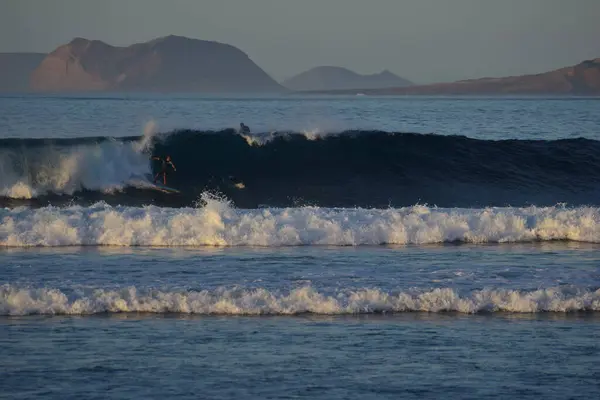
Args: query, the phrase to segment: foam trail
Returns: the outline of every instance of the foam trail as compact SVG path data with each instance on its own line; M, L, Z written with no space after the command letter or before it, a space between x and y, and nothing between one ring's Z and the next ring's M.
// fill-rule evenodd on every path
M526 313L551 312L561 313L579 311L600 311L600 290L592 290L572 288L551 288L529 291L485 289L462 295L450 288L435 289L430 291L388 292L378 289L356 289L339 291L335 296L322 294L310 286L295 289L285 293L265 289L221 288L211 291L165 291L132 287L114 290L100 288L92 289L78 289L65 292L55 288L29 288L6 284L0 287L0 315L65 314L86 314L131 312L241 315L292 315L308 313L333 315L338 314L354 314L419 312L455 312L466 313L499 312Z
M395 209L329 209L316 207L248 210L236 209L224 201L205 195L203 207L174 209L153 206L139 207L113 207L103 203L88 207L75 206L64 208L48 207L36 209L17 208L0 210L0 245L9 247L102 245L119 246L277 246L322 245L347 246L393 244L428 244L450 242L479 243L492 243L567 240L587 242L600 242L600 209L588 207L577 208L549 207L466 209L442 209L417 206Z

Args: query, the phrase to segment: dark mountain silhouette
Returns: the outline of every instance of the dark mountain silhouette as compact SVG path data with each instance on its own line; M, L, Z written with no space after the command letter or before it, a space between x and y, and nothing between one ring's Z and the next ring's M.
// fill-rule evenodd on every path
M310 69L283 82L284 86L290 89L298 91L329 90L352 89L371 89L408 86L413 84L411 82L396 75L386 70L378 74L366 75L361 75L342 67L326 66L321 66Z
M47 56L33 73L30 84L31 89L38 91L122 91L197 92L279 92L285 89L272 79L243 52L231 45L176 36L167 36L147 42L136 44L126 47L115 47L101 41L76 38L69 43L59 47Z
M596 95L600 94L600 57L592 60L586 60L576 65L562 68L544 73L500 78L485 78L459 81L451 83L440 83L407 87L393 87L363 91L364 94L385 95L473 95L498 94L535 94ZM357 91L336 91L337 94L353 94ZM335 93L330 91L323 91L327 93Z
M44 53L0 53L0 92L23 92L28 91L30 75L46 56Z

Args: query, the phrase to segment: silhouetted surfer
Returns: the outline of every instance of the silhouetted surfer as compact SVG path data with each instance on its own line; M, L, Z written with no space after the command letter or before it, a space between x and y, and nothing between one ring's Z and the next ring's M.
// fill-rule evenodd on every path
M174 165L171 160L171 158L168 154L164 159L160 157L154 156L150 159L154 160L161 161L161 170L155 175L153 183L154 182L155 184L158 178L162 173L163 179L163 184L166 185L166 181L167 167L169 166L174 170L172 171L176 171L176 169Z
M240 124L240 133L245 134L249 134L251 129L242 122Z

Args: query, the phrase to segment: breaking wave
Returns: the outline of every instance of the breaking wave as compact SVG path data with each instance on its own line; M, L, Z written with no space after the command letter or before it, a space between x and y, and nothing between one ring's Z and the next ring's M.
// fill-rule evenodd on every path
M176 207L190 206L203 191L216 191L225 195L239 207L255 208L265 204L281 207L311 204L326 207L369 207L406 206L418 203L452 207L551 205L564 202L573 205L595 205L600 197L600 142L588 139L546 140L478 140L465 137L370 131L349 131L335 134L319 133L267 133L241 136L231 129L216 132L183 130L162 134L123 138L43 139L0 139L0 205L9 206L24 204L35 206L70 203L88 205L101 200L110 204L137 205L151 204ZM154 172L149 158L151 154L172 155L178 171L168 177L168 184L182 191L179 195L167 195L140 187L139 177Z
M142 137L117 139L108 137L73 139L0 139L0 196L16 199L29 199L42 197L46 195L70 195L83 191L94 191L106 194L110 194L139 182L141 177L151 172L148 154L155 131L155 125L149 122Z
M232 315L293 315L309 313L318 314L354 314L419 312L454 312L467 313L500 312L526 313L551 312L600 311L600 289L596 290L560 287L527 291L503 289L478 290L462 295L450 287L425 291L388 292L378 289L356 289L339 291L333 295L322 294L310 286L294 289L288 292L270 291L265 289L223 288L212 290L163 291L155 289L138 289L134 287L115 289L94 288L63 290L52 288L30 288L6 284L0 287L0 315L23 315L42 314L47 315L139 312L148 313L179 313L209 315L213 314Z
M428 244L454 242L471 243L499 243L562 240L600 243L600 209L591 207L569 208L560 206L546 207L465 209L437 208L422 206L382 209L339 209L312 207L292 208L238 209L226 201L205 194L198 208L164 208L153 206L137 207L111 206L102 202L91 207L74 206L62 208L57 207L0 209L0 246L17 247L42 246L286 246L313 245L346 246L399 244Z

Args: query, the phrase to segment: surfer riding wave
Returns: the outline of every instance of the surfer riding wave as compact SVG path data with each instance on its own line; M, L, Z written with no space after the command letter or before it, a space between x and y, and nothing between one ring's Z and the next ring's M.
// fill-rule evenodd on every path
M151 157L152 160L160 161L161 163L161 168L159 172L154 176L154 180L153 181L155 184L160 175L164 176L163 177L163 184L166 186L167 183L166 180L167 171L169 166L173 169L174 173L176 171L176 167L175 166L171 160L171 157L168 155L164 158L156 156Z

